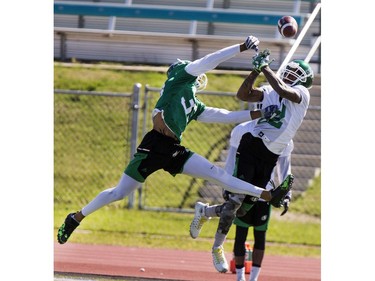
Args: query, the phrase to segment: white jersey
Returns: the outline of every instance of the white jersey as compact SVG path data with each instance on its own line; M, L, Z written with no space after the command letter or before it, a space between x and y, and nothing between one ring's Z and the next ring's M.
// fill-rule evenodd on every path
M230 140L230 145L225 166L225 170L231 174L234 172L236 152L243 134L247 133L252 131L255 126L256 120L240 123L232 130ZM277 175L279 184L291 173L291 154L294 148L293 140L290 141L279 157L277 164L271 176L271 180L275 181L275 175ZM266 190L270 190L274 187L270 181L266 186ZM290 190L287 195L291 198L293 193ZM261 201L265 200L259 199Z
M225 168L228 173L232 173L234 169L235 161L235 154L241 140L243 134L248 133L248 132L253 133L256 124L256 120L251 120L253 121L244 122L236 126L231 132L231 136L229 142L230 146L227 160ZM279 157L277 167L277 172L279 179L284 179L287 175L291 173L291 167L290 162L291 154L294 148L294 144L292 139L291 139ZM272 186L268 186L267 190L271 189Z
M279 114L275 117L267 121L268 120L262 118L258 120L252 131L253 135L262 139L266 147L272 152L276 154L281 155L288 144L294 137L306 114L310 100L310 95L308 89L300 85L297 85L292 88L300 93L302 99L300 103L295 103L284 98L280 100L280 96L273 90L271 86L263 86L262 88L264 93L263 108L268 105L273 104L279 104Z
M254 120L250 121L244 122L238 125L232 130L230 140L230 146L237 148L238 148L241 139L243 134L249 132L253 133L256 124L256 120ZM286 156L290 155L293 148L294 147L293 140L291 139L285 148L280 156Z

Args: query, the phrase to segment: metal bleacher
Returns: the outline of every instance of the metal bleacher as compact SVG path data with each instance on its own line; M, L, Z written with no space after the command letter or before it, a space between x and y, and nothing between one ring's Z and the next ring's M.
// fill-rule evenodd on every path
M54 49L55 59L64 61L73 59L95 61L112 61L130 64L140 64L167 65L178 57L193 60L221 47L240 42L250 34L258 37L261 41L261 47L270 49L276 58L275 67L281 62L295 40L281 37L277 30L277 19L286 14L293 15L302 27L312 8L311 1L289 0L244 1L210 0L178 1L114 0L86 1L55 1L54 24ZM311 27L301 44L301 48L296 52L296 56L306 54L316 33L319 33L320 26L318 22ZM247 69L248 65L244 63L244 58L240 56L220 66L224 68ZM318 54L314 54L313 61L319 61Z

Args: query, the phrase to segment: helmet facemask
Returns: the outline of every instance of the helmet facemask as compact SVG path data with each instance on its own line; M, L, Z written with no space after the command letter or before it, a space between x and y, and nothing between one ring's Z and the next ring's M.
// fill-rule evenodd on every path
M294 60L290 62L281 70L280 74L280 78L284 81L283 82L290 86L301 85L305 86L307 88L311 88L313 77L313 72L311 68L306 62L299 60Z
M207 78L206 74L202 74L198 76L195 82L195 84L194 84L197 90L197 92L199 92L203 91L206 87L208 82L208 78Z

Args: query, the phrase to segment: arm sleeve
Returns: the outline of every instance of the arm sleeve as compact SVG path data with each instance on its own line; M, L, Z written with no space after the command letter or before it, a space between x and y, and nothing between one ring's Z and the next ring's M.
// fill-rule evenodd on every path
M278 160L276 168L277 170L278 178L280 182L281 183L287 176L287 175L291 173L291 156L289 153L288 155L282 156L279 157ZM292 190L291 190L285 195L287 196L291 198L292 198Z
M233 146L230 146L228 152L227 159L225 165L225 171L230 174L233 175L234 170L235 166L235 164L237 148Z
M250 112L249 110L237 111L229 111L225 109L220 108L206 107L204 111L198 116L197 121L208 123L240 123L251 120Z
M280 184L287 176L287 175L291 173L291 150L292 152L294 146L293 141L291 141L288 146L280 156L278 159L277 164L273 170L271 177L272 180L275 181L275 173L277 173L277 177ZM266 190L271 190L273 187L270 181L267 185ZM292 199L292 190L290 190L287 194L286 196L288 196Z
M224 48L213 53L209 54L202 58L196 60L192 62L185 67L186 72L194 76L198 76L201 74L205 73L210 70L212 70L218 66L221 63L235 56L240 53L240 44L236 44L229 47Z
M290 155L286 156L281 156L278 158L277 169L277 173L280 183L287 177L287 175L291 173Z

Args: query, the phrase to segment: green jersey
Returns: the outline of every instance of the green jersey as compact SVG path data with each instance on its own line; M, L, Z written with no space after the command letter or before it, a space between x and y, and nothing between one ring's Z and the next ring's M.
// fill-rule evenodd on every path
M203 112L206 106L196 96L196 89L195 82L197 77L189 74L185 71L185 67L189 62L182 61L172 69L160 93L161 95L155 106L155 110L163 112L163 118L165 123L168 127L176 136L181 142L182 138L182 135L188 125L192 120L196 120L199 115Z

